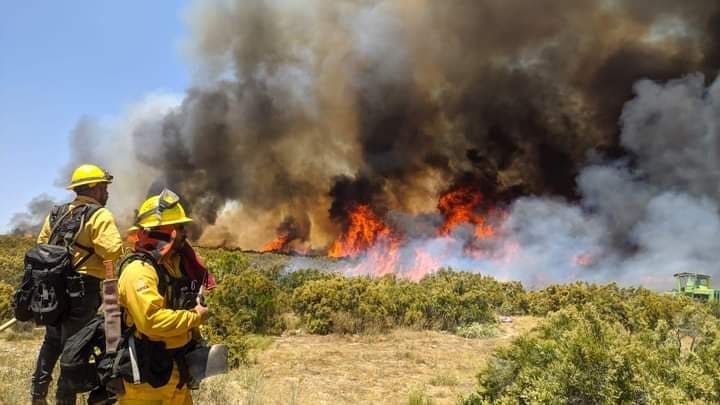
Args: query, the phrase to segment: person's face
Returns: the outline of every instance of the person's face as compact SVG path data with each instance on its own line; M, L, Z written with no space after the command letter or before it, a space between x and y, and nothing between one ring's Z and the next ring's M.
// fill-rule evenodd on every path
M95 195L95 199L102 205L105 206L107 203L109 197L108 188L108 184L106 183L100 183L95 185L95 187L93 187Z
M173 243L173 250L178 251L183 248L186 242L187 238L187 229L185 224L175 224L174 226L176 234L175 239Z

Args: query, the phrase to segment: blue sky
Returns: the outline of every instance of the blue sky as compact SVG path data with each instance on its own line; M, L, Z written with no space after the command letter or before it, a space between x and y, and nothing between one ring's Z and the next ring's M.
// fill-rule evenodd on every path
M98 0L94 1L31 1L2 2L0 17L0 174L0 233L8 231L8 223L12 214L23 210L32 197L45 192L57 198L67 197L66 191L54 185L59 170L68 160L68 146L69 134L80 118L86 116L101 118L115 116L148 93L159 91L182 93L189 84L189 73L179 50L179 44L186 34L182 14L187 6L187 1Z

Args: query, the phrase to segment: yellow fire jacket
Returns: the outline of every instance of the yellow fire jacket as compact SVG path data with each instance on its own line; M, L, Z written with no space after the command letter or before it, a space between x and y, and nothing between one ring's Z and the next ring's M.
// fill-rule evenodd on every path
M134 260L123 268L118 282L119 286L119 304L125 308L125 321L128 326L135 325L137 332L142 334L154 341L164 341L168 349L181 347L188 343L192 337L192 329L200 326L202 320L199 314L191 310L174 310L166 307L167 298L159 293L158 286L159 281L157 273L151 265L141 260ZM159 263L165 267L170 277L181 278L180 257L176 255L171 255ZM169 286L165 296L170 297L171 292Z
M102 261L107 260L115 261L122 253L122 240L113 216L107 208L99 208L86 222L78 235L77 242L82 245L94 248L94 254L76 270L80 273L92 276L101 279L105 279L105 271ZM51 230L48 216L45 220L44 224L37 239L37 243L47 243L49 239ZM70 205L71 209L81 204L99 204L96 200L86 196L78 196ZM81 248L74 249L73 264L78 262L89 253Z

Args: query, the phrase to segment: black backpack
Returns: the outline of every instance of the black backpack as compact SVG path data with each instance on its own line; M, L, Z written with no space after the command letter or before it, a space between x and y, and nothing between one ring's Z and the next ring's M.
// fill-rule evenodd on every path
M94 249L77 244L76 240L85 223L101 206L97 204L82 204L70 209L69 204L54 207L49 219L52 228L48 243L35 244L26 254L24 260L25 270L23 278L13 297L13 308L15 318L20 321L34 320L37 325L56 325L69 305L70 299L82 297L84 293L82 278L75 270L92 256ZM73 251L76 246L88 252L76 265L72 265Z
M106 352L105 343L104 317L100 313L73 335L69 337L63 348L60 360L60 366L67 390L77 393L90 392L87 402L91 404L108 404L115 403L113 399L122 386L121 381L116 381L115 385L111 384L113 379L131 373L126 342L129 336L134 332L135 328L127 328L123 323L118 352L109 354Z

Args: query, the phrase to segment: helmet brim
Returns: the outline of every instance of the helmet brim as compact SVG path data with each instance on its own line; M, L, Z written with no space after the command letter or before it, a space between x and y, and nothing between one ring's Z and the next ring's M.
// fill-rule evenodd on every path
M193 222L193 218L185 217L183 218L166 221L161 221L163 222L157 220L153 221L148 224L136 224L128 230L137 230L141 228L145 229L157 227L167 225L172 225L184 223L188 223Z
M67 186L66 187L67 190L73 190L78 187L85 185L87 185L105 183L109 184L112 183L112 180L102 179L104 180L89 180L79 181L71 184Z

